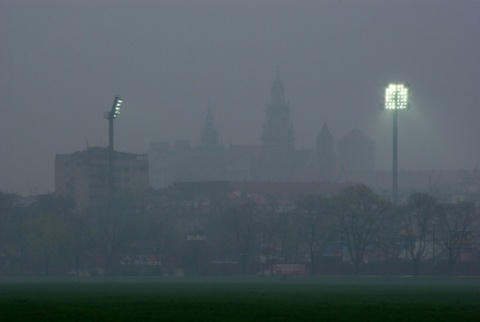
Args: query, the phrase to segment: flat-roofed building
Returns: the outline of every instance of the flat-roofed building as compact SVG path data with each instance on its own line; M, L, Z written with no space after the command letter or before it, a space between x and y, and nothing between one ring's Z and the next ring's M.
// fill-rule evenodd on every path
M84 210L89 207L101 207L107 204L108 192L108 147L90 147L85 150L67 154L57 154L55 160L55 194L71 196L75 199L79 210ZM114 151L114 177L113 181L115 189L126 190L136 194L147 194L149 187L149 173L148 156L145 154L137 154Z

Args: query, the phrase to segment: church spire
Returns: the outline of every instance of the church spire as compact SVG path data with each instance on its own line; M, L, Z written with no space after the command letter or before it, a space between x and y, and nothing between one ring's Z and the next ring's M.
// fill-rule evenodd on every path
M271 103L267 103L266 116L266 124L265 122L262 138L262 145L265 147L271 147L293 149L294 147L294 141L293 128L290 119L290 109L289 105L285 100L284 94L285 90L282 82L279 76L278 67L277 70L277 75L272 87Z
M213 116L211 110L211 106L210 101L207 110L207 114L205 120L205 124L201 132L200 137L200 148L213 148L218 147L219 143L219 136L218 131L214 125Z
M333 154L333 137L326 123L324 122L322 127L318 135L317 134L316 142L317 152L320 154Z
M276 78L272 87L272 104L273 102L277 103L281 103L285 101L284 92L285 92L284 87L279 75L279 68L277 65Z

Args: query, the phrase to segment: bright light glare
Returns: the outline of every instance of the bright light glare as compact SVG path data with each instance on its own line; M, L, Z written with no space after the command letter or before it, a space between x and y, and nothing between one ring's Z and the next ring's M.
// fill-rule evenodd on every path
M405 85L401 84L391 84L386 88L385 95L385 109L408 109L408 89Z
M114 119L115 118L117 118L119 116L120 112L120 108L123 102L123 100L118 96L116 96L115 99L114 110L112 111Z
M115 98L112 108L110 112L105 113L105 118L110 119L108 120L113 120L113 119L118 117L120 113L120 109L123 102L123 101L118 94Z

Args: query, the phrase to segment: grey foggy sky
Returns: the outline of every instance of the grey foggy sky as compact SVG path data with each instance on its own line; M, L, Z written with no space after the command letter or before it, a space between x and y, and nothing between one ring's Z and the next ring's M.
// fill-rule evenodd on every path
M151 142L167 140L189 139L192 144L197 143L209 100L222 144L259 144L266 108L278 65L290 105L297 148L312 148L317 134L325 120L336 140L357 126L376 141L376 169L391 169L392 115L380 110L384 87L390 81L406 82L411 85L412 109L399 115L399 169L473 169L480 161L480 103L480 1L421 0L387 1L340 0L308 1L134 1L121 0L42 1L0 0L0 190L27 194L53 191L55 153L69 153L85 149L87 140L90 146L107 145L107 123L102 114L111 108L115 94L121 94L125 101L121 116L115 122L115 149L124 151L144 153Z

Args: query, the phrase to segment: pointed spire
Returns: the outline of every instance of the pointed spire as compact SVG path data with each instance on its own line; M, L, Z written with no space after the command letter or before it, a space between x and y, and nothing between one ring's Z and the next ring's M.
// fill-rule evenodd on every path
M213 116L211 110L211 103L209 99L208 103L206 119L205 124L205 128L209 128L214 127L213 120Z
M205 124L201 132L200 137L200 143L201 147L207 148L208 147L215 147L219 145L219 137L218 132L214 124L213 117L211 109L211 104L210 100L208 101L207 114L205 120Z
M279 75L279 68L277 64L276 77L276 78L273 84L272 89L272 103L275 102L284 102L284 87Z
M262 138L262 145L267 146L272 146L281 147L289 149L293 149L294 145L294 137L292 125L290 119L290 109L289 104L285 101L283 84L279 76L278 66L277 65L276 78L272 87L271 102L267 104L266 114L267 118L263 131Z
M327 139L333 138L333 137L326 123L327 122L324 122L321 129L319 135L318 133L318 137L324 138Z
M319 153L326 154L332 154L333 152L333 136L330 131L325 121L316 139L317 152Z

